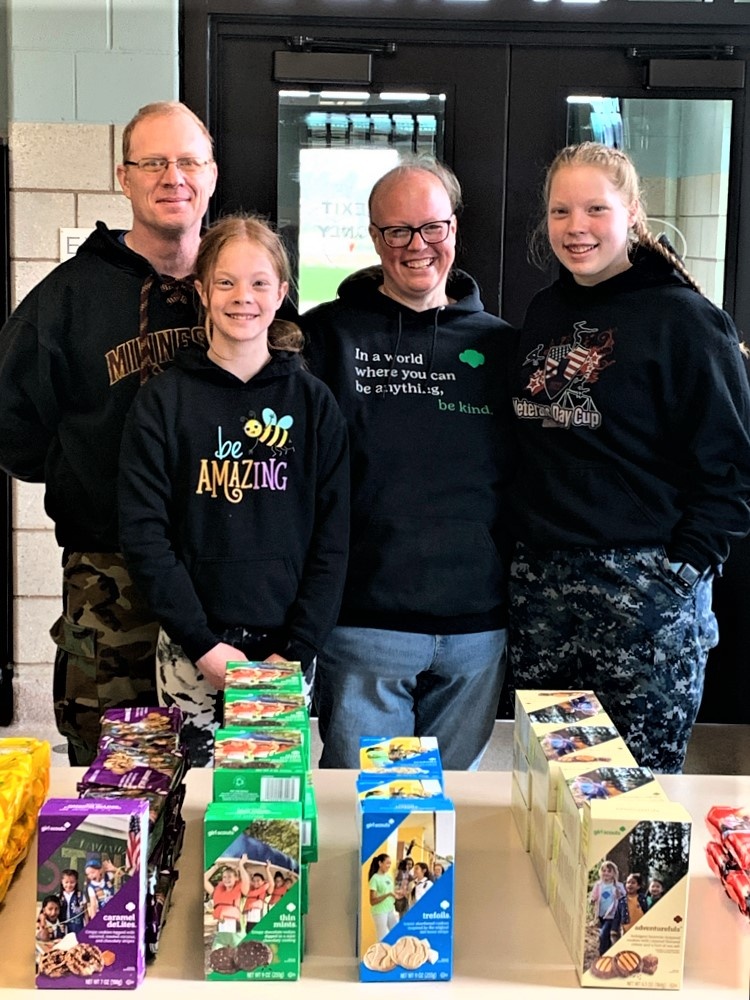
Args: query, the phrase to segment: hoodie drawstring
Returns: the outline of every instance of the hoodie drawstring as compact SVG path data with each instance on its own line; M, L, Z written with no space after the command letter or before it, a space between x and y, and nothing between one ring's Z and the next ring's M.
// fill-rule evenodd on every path
M151 289L156 279L155 275L151 272L144 280L140 291L139 308L139 330L138 337L140 380L141 385L145 384L152 376L160 373L162 369L153 359L149 334L148 313L149 298ZM184 278L178 279L168 276L159 276L159 289L165 296L168 305L183 304L189 304L190 296L194 294L194 275L189 275Z

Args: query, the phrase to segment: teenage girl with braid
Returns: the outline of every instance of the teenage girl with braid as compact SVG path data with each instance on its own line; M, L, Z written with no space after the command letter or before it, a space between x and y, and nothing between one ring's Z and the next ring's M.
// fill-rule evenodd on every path
M513 383L513 403L520 446L520 467L513 500L517 545L511 572L510 652L516 687L594 688L640 764L665 772L680 772L701 698L707 653L719 641L711 603L712 578L728 555L730 539L743 536L750 527L750 395L736 330L729 316L706 299L677 256L649 233L635 168L625 153L592 142L562 149L547 171L545 235L561 267L558 279L533 299L525 320Z

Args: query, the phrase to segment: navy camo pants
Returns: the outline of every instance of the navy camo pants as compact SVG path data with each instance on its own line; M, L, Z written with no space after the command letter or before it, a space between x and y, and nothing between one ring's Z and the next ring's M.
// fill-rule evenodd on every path
M718 628L711 607L712 577L704 577L687 593L681 590L666 566L663 548L559 550L536 553L519 543L511 567L510 594L509 657L514 688L594 689L639 764L664 773L680 773L701 699L708 651L718 643Z

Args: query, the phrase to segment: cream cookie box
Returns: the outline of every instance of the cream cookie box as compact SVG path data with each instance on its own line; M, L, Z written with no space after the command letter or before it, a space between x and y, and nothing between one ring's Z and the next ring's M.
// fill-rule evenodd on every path
M637 762L622 739L612 727L590 727L598 733L613 733L612 737L598 745L590 747L586 752L572 753L566 758L551 760L535 755L530 774L530 797L532 810L543 812L557 812L561 784L569 779L601 767L618 768L637 767Z
M521 689L515 692L515 735L527 759L531 760L532 750L532 740L557 729L572 725L589 725L612 726L612 722L595 693L591 691L581 690L570 691L554 690Z
M358 930L359 977L364 982L446 981L452 977L455 839L455 813L453 803L445 797L417 801L373 798L360 800L360 900ZM406 857L412 858L414 877L405 891L401 891L396 878L399 861Z
M47 989L133 989L141 983L145 972L146 889L149 805L145 799L90 799L50 799L41 807L38 823L38 856L36 902L36 987ZM64 891L82 894L65 899Z
M692 820L682 805L666 800L648 798L628 803L617 800L593 801L584 806L582 822L585 850L581 857L580 904L582 908L578 938L571 952L582 986L676 990L682 987L687 921L688 871ZM640 873L643 881L642 893L647 896L650 879L658 878L664 889L662 896L651 903L637 919L622 926L616 921L610 947L601 955L585 930L593 921L592 891L604 862L615 862L620 880L626 886L629 873Z
M585 804L597 801L617 800L618 806L622 806L627 802L645 799L668 801L665 793L652 771L644 767L614 767L604 765L563 779L559 787L558 811L563 830L574 851L582 851L582 810Z

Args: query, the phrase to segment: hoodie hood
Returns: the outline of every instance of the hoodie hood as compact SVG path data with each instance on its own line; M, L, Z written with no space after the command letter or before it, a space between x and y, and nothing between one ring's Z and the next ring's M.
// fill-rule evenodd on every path
M414 310L379 291L383 281L383 271L381 266L375 265L350 274L338 287L338 296L343 301L377 311L386 315L401 312L408 314L421 315L419 311ZM464 313L483 312L484 308L476 282L465 272L459 269L453 269L449 275L446 288L446 295L455 301L446 306L437 309L449 309ZM427 313L434 310L428 309L422 312Z
M219 386L231 386L238 388L251 385L255 388L267 385L279 378L284 378L304 367L301 356L294 352L271 350L271 360L256 374L248 382L244 382L228 371L209 359L205 350L197 345L192 344L181 350L175 355L175 366L196 378L208 383Z
M564 292L571 297L580 296L581 302L606 299L616 294L640 291L645 289L670 286L691 288L687 281L670 262L657 251L650 247L638 245L631 259L632 266L608 279L591 286L579 284L568 269L561 265L559 272L559 283Z
M147 259L129 248L124 241L125 230L109 230L103 222L97 221L95 230L86 239L77 251L77 255L83 257L88 255L110 264L121 270L143 278L149 275L159 276Z

